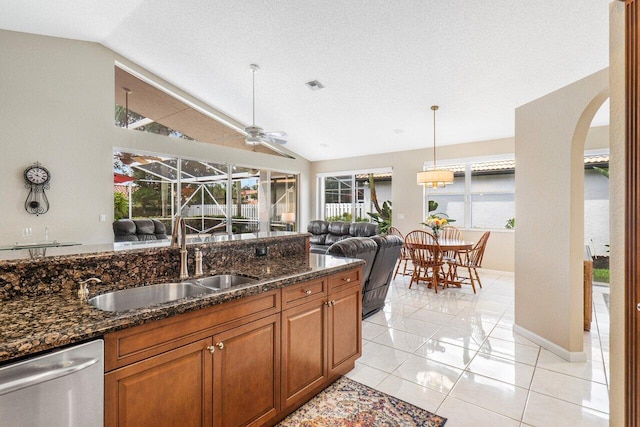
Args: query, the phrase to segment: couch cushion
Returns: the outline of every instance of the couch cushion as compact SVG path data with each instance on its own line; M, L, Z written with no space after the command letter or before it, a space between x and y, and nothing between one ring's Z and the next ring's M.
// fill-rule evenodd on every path
M337 236L344 235L349 236L349 232L351 224L352 223L344 222L331 222L328 226L328 231L330 234L337 235Z
M165 225L161 222L157 220L153 219L152 221L154 225L154 233L156 238L159 239L168 239L168 237L166 233L166 229Z
M330 233L326 235L325 241L325 245L331 245L342 240L346 239L351 237L351 236L347 234L343 235L339 235Z
M328 248L326 253L333 256L354 258L363 259L367 263L363 266L362 275L362 283L365 283L370 273L377 250L377 245L371 238L363 237L349 237L333 244Z
M131 220L127 219L121 219L113 222L114 240L115 242L138 241L138 238L136 234L136 227L135 223Z
M310 244L319 245L325 245L326 243L326 239L327 235L326 233L324 234L312 234L310 237Z
M393 235L378 235L370 238L377 244L377 251L374 264L368 281L365 285L365 292L374 289L387 286L390 281L395 266L403 245L403 240L397 236Z
M307 231L312 234L317 235L324 234L328 233L328 228L329 222L322 220L312 220L314 221L310 221L307 227Z
M374 236L378 234L378 225L373 223L362 222L350 223L349 234L354 237L369 237Z

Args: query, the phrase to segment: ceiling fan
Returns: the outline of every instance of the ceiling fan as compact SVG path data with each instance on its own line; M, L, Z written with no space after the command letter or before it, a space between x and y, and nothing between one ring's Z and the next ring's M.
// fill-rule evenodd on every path
M255 75L260 69L257 64L250 64L250 68L252 72L253 84L252 125L245 127L244 131L247 135L244 142L248 145L255 146L259 144L264 145L273 150L281 152L271 144L278 144L282 145L287 142L285 138L287 137L286 132L280 131L275 131L267 132L255 124Z

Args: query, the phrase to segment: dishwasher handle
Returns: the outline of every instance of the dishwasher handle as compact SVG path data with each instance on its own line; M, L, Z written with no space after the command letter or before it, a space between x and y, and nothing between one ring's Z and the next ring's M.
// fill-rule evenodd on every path
M101 359L95 358L89 359L80 359L65 361L44 366L40 366L4 383L0 384L0 395L2 395L19 390L48 381L56 379L85 369L97 363Z

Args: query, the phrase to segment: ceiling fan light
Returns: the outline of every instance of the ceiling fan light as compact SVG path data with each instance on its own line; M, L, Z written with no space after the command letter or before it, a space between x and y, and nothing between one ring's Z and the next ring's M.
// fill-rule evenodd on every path
M262 142L261 138L260 138L256 136L247 136L246 140L245 138L245 143L248 145L255 146L261 143Z

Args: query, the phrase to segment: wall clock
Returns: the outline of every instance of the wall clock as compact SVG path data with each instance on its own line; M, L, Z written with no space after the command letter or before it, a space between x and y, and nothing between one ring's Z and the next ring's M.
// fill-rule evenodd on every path
M24 169L24 179L27 187L29 189L29 193L25 201L25 210L29 213L37 215L43 214L48 211L50 206L44 190L49 189L49 184L51 177L51 173L38 162Z

